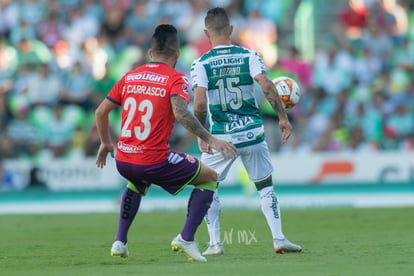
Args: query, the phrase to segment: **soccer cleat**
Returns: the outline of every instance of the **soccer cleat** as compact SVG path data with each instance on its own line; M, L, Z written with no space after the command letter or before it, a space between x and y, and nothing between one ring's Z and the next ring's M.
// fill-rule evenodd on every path
M224 249L222 243L218 243L214 245L209 245L207 249L201 254L203 255L219 255L224 254Z
M301 252L302 252L302 247L291 242L285 238L285 239L280 240L275 238L273 242L274 250L277 253Z
M207 262L206 258L201 255L199 251L198 246L196 241L186 241L182 239L181 234L179 234L172 240L171 244L173 251L176 251L185 254L188 258L189 261L206 262Z
M115 241L112 246L111 251L111 256L116 257L120 257L124 258L128 257L129 254L127 245L123 243L120 241Z

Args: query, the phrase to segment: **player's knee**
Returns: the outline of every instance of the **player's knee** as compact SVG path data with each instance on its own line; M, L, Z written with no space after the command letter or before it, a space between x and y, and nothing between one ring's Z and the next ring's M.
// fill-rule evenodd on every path
M211 168L207 166L205 166L207 178L209 178L205 181L210 182L217 182L218 176L217 172Z
M213 181L211 182L207 182L200 184L199 184L195 186L195 189L206 190L213 192L215 192L217 188L217 182Z
M211 169L211 173L212 179L211 181L217 182L218 178L218 176L217 172Z
M272 179L270 176L269 178L268 178L263 181L259 182L255 182L255 184L257 191L259 191L267 187L271 187L273 186Z
M213 197L213 200L211 204L210 208L213 212L217 212L217 213L219 212L221 208L221 204L218 196L216 192Z

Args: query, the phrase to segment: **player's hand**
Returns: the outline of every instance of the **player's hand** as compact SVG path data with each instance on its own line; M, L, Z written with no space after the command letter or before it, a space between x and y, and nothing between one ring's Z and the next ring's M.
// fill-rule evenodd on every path
M223 140L218 139L212 136L210 142L210 146L221 153L225 160L229 158L234 159L237 157L237 150L235 146Z
M112 143L107 144L101 143L101 144L99 148L96 161L96 166L97 164L98 168L103 168L106 164L106 162L107 154L110 153L112 158L114 157L114 147Z
M198 145L201 152L209 154L213 154L213 152L211 146L206 142L199 138L197 139L198 141Z
M290 136L292 131L292 127L288 119L284 119L279 121L279 127L282 133L282 136L281 141L283 145L288 140Z

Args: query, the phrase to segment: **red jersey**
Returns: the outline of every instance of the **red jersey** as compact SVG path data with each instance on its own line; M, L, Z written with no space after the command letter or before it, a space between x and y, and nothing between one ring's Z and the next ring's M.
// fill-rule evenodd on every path
M122 117L121 132L117 146L116 160L136 164L156 164L166 160L168 156L169 147L168 143L173 126L174 116L171 105L170 97L174 95L185 99L189 104L189 96L188 92L189 84L188 80L185 75L162 63L151 62L137 68L127 73L112 89L106 98L122 106Z

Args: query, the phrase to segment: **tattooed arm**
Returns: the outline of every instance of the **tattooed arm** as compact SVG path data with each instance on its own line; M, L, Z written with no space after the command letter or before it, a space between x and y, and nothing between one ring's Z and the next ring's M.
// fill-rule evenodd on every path
M203 87L199 87L194 88L194 112L195 116L206 129L209 129L208 123L206 119L207 115L207 106L206 93L207 89ZM205 142L198 138L198 145L201 152L204 152L209 154L213 154L213 152L210 146Z
M206 119L207 115L207 109L206 92L206 88L202 87L197 87L195 88L194 89L194 114L195 116L200 122L204 127L208 128Z
M271 80L270 80L266 74L260 74L255 77L255 79L261 87L264 94L267 100L272 107L275 111L280 119L286 119L287 121L287 116L285 111L284 110L283 105L277 91L275 86Z
M255 77L255 79L260 85L267 100L277 114L279 118L279 129L283 132L282 139L282 143L286 142L290 136L292 130L292 126L291 126L284 108L275 86L271 80L270 80L266 74L260 74Z
M237 151L235 147L231 144L222 140L216 138L211 135L202 125L199 121L188 109L188 105L185 99L177 96L171 96L171 103L174 115L177 121L185 127L189 131L207 143L212 147L221 153L226 160L227 157L234 158L237 156Z

